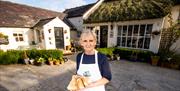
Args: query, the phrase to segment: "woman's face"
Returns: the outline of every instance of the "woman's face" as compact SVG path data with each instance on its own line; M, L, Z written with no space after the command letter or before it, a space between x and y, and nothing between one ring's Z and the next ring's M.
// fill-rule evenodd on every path
M85 52L90 52L94 50L96 43L96 41L94 37L92 37L94 36L90 34L86 34L82 36L84 37L81 38L81 42L80 43L82 47L83 47Z

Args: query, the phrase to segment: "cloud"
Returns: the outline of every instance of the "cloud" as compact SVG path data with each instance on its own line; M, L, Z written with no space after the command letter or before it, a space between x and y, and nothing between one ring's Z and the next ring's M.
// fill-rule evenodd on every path
M5 1L9 1L17 3L25 4L31 6L38 7L51 10L62 12L63 11L66 9L75 7L83 5L88 4L88 0L3 0Z

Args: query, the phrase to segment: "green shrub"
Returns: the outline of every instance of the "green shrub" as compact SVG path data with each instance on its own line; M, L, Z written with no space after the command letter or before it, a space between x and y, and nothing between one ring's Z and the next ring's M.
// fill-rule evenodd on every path
M6 52L1 52L0 57L0 64L17 64L18 63L19 55L20 52L19 51L11 50Z
M31 59L33 59L40 58L40 57L45 59L46 60L50 57L55 59L62 58L63 56L63 52L59 50L38 50L34 49L32 50L28 50L24 51L20 50L9 50L6 52L4 52L0 50L0 64L17 64L19 60L23 60L24 52L26 52L27 56Z
M97 48L97 51L104 54L109 56L113 56L113 54L114 48Z
M119 54L121 58L121 59L134 60L144 62L150 62L150 59L152 58L150 58L153 53L149 51L143 50L132 49L124 48L115 48L113 52L113 54Z

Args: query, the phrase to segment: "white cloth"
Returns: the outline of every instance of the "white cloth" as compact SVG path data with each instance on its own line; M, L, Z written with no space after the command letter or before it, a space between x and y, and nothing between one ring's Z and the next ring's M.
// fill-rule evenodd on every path
M84 53L82 54L80 62L79 68L77 72L78 75L84 76L88 76L90 81L91 82L92 82L102 79L102 78L99 68L98 62L97 51L95 51L95 64L82 64L82 60L83 60ZM99 86L93 87L91 88L87 88L80 91L105 91L105 86L103 85Z

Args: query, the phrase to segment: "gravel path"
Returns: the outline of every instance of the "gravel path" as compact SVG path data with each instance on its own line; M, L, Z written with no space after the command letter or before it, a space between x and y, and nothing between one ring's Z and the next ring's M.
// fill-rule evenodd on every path
M0 91L67 91L66 88L71 78L71 76L75 70L75 64L74 60L76 55L72 55L70 56L66 56L71 60L62 65L56 66L43 65L43 66L21 65L0 65ZM109 91L180 91L180 71L152 66L148 64L135 62L131 62L122 60L120 61L111 61L110 64L112 72L113 78L111 82L106 86L106 90Z

